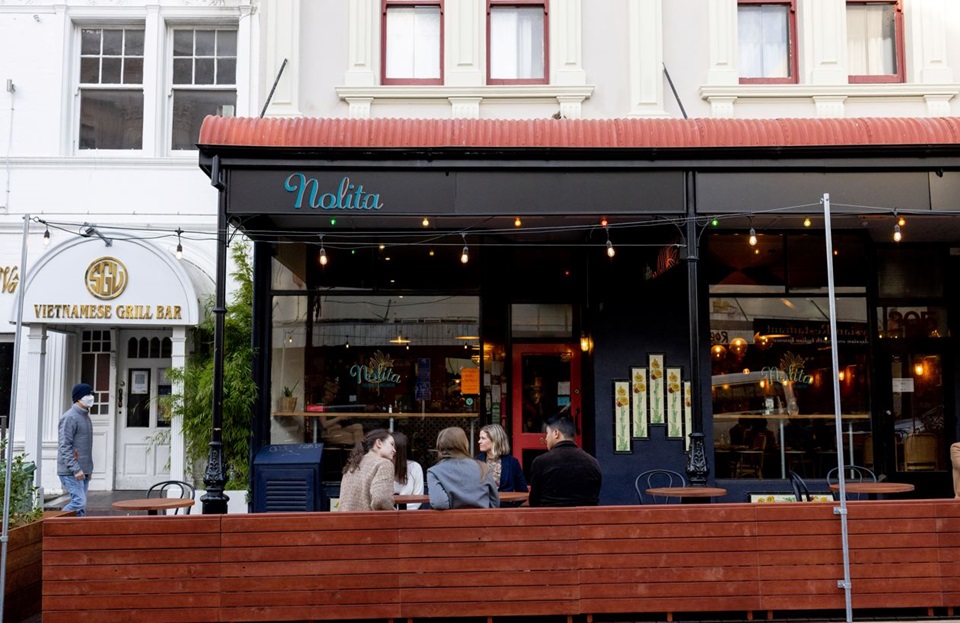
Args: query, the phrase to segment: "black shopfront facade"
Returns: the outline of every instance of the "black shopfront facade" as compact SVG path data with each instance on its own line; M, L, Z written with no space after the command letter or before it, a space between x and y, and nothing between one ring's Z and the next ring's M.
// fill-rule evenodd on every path
M335 479L341 454L359 431L387 425L408 435L412 457L429 467L436 433L442 426L462 426L474 438L483 424L501 423L524 467L542 450L542 420L564 409L579 423L581 444L599 459L604 473L602 504L636 504L635 477L646 469L668 468L728 489L725 501L744 502L791 491L783 476L790 470L802 473L815 490L826 491L824 476L837 459L830 349L823 196L831 205L844 455L847 463L866 464L889 480L915 483L917 497L952 497L948 445L957 439L957 289L949 278L957 264L960 230L951 211L960 205L960 163L954 145L606 145L483 145L436 147L307 142L274 147L276 140L222 140L201 138L201 167L221 189L221 220L254 240L256 382L260 390L252 431L254 453L263 444L325 442L328 479ZM746 464L742 451L766 434L762 465ZM902 242L889 238L901 216ZM206 123L258 123L216 119Z

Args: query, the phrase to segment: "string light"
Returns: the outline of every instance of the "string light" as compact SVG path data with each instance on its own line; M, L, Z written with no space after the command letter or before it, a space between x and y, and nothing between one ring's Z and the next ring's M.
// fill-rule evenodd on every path
M461 255L460 260L462 264L467 264L469 261L469 251L468 247L466 243L466 238L464 233L461 234L464 244Z
M430 221L428 217L423 217L422 222L422 226L425 227L429 227L430 225Z
M522 222L520 218L518 217L516 217L514 222L514 226L518 228L522 226Z
M805 217L803 224L804 227L810 227L812 223L810 218L809 217Z
M178 239L178 241L176 249L175 256L177 260L181 260L183 256L183 249L181 240L182 230L179 226L176 231Z
M323 243L323 234L318 235L320 239L319 262L321 266L326 266L328 262L327 255Z
M899 216L898 219L897 224L902 227L906 225L906 220L903 216Z
M50 239L51 237L49 229L49 227L45 225L46 229L43 235L43 243L44 247L48 247L50 243Z
M751 246L756 246L758 241L755 229L752 226L749 231L749 237L748 241Z
M349 336L346 336L346 339L344 347L347 349L351 348L350 347Z
M902 239L901 227L898 224L894 226L893 240L896 242L900 242Z
M603 217L600 222L601 227L607 228L608 226L608 221L606 217Z
M616 252L614 248L610 239L609 229L605 227L607 237L606 244L606 253L610 259L615 256Z

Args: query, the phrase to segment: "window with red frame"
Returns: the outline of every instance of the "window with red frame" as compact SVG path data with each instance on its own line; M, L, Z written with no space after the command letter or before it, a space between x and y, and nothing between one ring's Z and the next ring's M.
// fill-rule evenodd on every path
M442 44L443 38L442 15L442 0L383 0L382 43L381 48L382 84L442 84Z
M897 1L848 0L846 5L849 82L853 83L876 82L904 82L904 57L903 20L901 3Z
M535 84L548 82L548 72L547 0L487 0L487 75L489 84Z
M741 83L797 83L796 22L796 0L738 0L739 75Z

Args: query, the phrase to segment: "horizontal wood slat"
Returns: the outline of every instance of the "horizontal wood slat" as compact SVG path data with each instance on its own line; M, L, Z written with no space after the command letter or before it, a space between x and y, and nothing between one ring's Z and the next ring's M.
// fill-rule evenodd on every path
M759 620L769 613L838 611L844 608L841 526L832 503L766 505L739 504L631 506L569 509L529 509L359 513L279 513L270 515L56 519L44 528L43 585L44 621L301 621L604 614L755 613ZM853 608L960 608L960 505L950 500L851 502L848 517Z

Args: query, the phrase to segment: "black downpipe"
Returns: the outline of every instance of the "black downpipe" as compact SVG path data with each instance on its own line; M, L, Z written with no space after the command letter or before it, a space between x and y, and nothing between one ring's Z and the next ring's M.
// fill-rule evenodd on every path
M703 418L701 366L700 353L699 286L698 266L699 254L699 240L696 217L696 199L695 172L687 171L685 175L686 231L686 257L688 278L689 330L689 357L691 369L691 399L694 410L692 420L693 430L690 434L690 448L686 470L691 486L706 486L709 469L706 458L703 429Z

